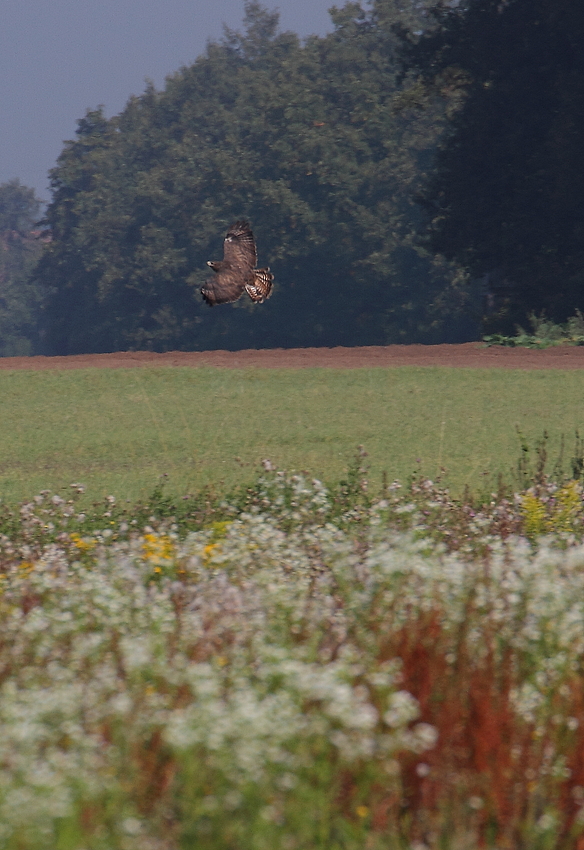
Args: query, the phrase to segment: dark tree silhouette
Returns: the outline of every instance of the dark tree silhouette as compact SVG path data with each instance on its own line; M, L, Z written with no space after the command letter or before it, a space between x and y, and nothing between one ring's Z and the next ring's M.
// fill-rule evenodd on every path
M430 221L430 248L465 266L476 278L484 275L495 312L489 318L490 325L506 331L535 311L561 322L584 305L584 169L582 165L582 141L584 130L584 5L578 0L465 0L457 5L441 3L434 7L431 25L419 36L406 35L406 64L422 73L427 91L448 97L453 105L450 126L423 194Z

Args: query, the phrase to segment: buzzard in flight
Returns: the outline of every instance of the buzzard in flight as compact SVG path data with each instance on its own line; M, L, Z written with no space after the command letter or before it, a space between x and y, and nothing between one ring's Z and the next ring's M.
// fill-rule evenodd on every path
M239 299L245 290L253 302L262 303L271 295L273 276L268 267L256 270L257 254L255 241L249 223L245 221L238 221L229 228L224 241L224 257L222 261L208 261L207 265L216 273L215 277L207 280L201 290L204 301L210 305L233 302Z

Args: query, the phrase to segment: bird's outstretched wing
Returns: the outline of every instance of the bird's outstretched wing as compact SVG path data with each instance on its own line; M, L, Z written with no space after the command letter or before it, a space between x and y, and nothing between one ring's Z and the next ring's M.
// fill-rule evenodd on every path
M239 269L243 272L254 269L257 262L257 253L255 241L250 225L247 221L238 221L230 227L224 241L224 261L231 266Z

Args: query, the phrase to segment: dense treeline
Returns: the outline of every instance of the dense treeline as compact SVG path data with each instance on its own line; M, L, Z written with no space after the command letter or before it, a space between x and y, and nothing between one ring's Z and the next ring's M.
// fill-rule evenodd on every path
M584 172L582 152L584 129L584 4L579 0L462 0L456 4L444 3L433 6L429 25L420 39L406 34L408 65L422 73L428 90L441 90L447 85L458 91L461 106L452 114L447 137L441 146L422 198L430 217L429 248L461 264L475 277L485 276L492 314L485 318L493 329L509 331L531 313L542 314L560 322L584 307Z
M301 43L294 33L278 31L278 15L248 0L242 32L229 30L194 63L169 77L162 92L151 86L110 120L98 109L87 112L51 174L53 198L45 217L51 236L31 284L33 306L39 311L38 287L43 290L40 351L59 354L127 348L186 349L456 341L477 337L481 312L484 326L505 331L535 311L561 322L583 305L584 198L580 146L584 116L584 8L575 0L373 0L364 7L355 1L331 12L334 32ZM211 310L202 303L198 290L209 273L205 261L221 258L223 233L232 220L244 217L253 221L262 265L270 265L277 279L274 296L259 308L244 302Z
M206 54L168 79L164 91L149 90L131 100L121 114L108 121L98 109L80 121L76 140L67 144L52 175L53 199L46 216L54 238L40 266L39 277L53 287L47 309L47 350L60 353L135 348L193 348L355 344L468 337L477 331L467 308L468 296L463 276L416 244L414 235L420 212L414 201L435 144L443 106L418 112L400 102L398 40L390 28L399 18L398 4L385 0L367 14L354 2L333 13L334 33L301 44L294 33L278 33L278 15L248 1L243 33L227 30L221 43L209 44ZM249 216L258 240L261 265L270 264L277 281L271 301L256 309L245 303L211 310L200 301L199 288L209 273L204 262L221 257L223 235L231 220Z

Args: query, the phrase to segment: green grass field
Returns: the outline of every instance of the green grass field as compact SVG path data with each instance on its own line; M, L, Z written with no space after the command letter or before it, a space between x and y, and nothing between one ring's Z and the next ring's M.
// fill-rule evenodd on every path
M584 430L584 375L575 371L518 371L404 367L391 369L227 370L164 367L116 370L0 372L0 479L2 499L12 502L28 498L42 489L57 490L74 482L84 482L92 499L111 493L122 499L137 499L150 493L163 473L168 475L168 489L177 494L192 492L208 483L226 487L255 478L255 467L264 457L285 468L305 469L327 481L339 480L360 443L369 454L372 485L377 486L385 469L389 478L407 479L416 469L433 478L444 465L451 488L459 492L466 483L475 490L484 487L485 473L509 472L519 457L518 426L532 446L548 430L552 454L564 434L569 455L576 429Z

